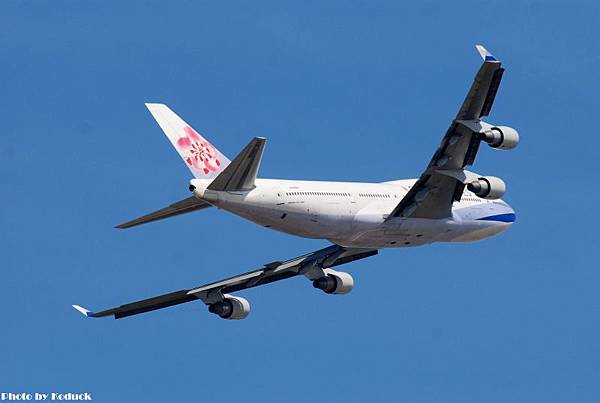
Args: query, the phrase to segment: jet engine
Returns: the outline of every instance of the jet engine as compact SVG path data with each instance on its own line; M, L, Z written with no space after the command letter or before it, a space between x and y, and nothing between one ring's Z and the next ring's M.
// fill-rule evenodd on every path
M250 312L250 303L244 298L228 295L226 294L224 299L216 302L209 305L209 312L213 313L224 319L233 320L238 320L246 318Z
M494 126L486 130L483 134L484 137L483 140L488 143L491 147L503 150L507 150L515 148L519 142L519 136L518 132L514 129L506 126Z
M348 273L344 272L340 272L330 269L324 269L325 276L319 278L313 281L313 287L320 289L329 294L347 294L352 290L354 283L352 276Z
M486 177L481 177L477 180L472 182L467 185L467 189L472 192L476 195L481 198L488 199L497 199L501 198L504 194L506 190L506 186L504 182L499 178L491 176L484 176Z

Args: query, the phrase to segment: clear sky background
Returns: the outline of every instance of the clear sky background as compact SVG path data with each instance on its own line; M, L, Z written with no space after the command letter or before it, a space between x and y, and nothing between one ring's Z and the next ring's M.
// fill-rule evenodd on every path
M106 1L4 1L0 6L0 184L0 288L0 392L92 392L95 401L165 402L226 401L597 402L600 398L599 250L597 240L598 116L600 8L597 2L508 1L414 2L332 1L328 2ZM440 244L411 249L387 250L375 257L346 266L355 278L355 290L348 296L326 296L301 277L241 293L254 308L246 321L225 321L209 314L202 303L192 303L127 319L85 319L69 306L75 302L96 310L216 280L325 246L328 242L297 238L270 231L215 208L122 232L112 226L188 196L190 174L144 106L144 102L166 102L231 158L255 135L269 138L260 173L262 177L373 182L419 176L457 111L481 61L473 45L481 42L503 61L507 70L489 121L518 128L523 140L515 152L498 152L482 146L474 171L503 177L509 186L505 199L517 212L517 224L501 236L473 244Z

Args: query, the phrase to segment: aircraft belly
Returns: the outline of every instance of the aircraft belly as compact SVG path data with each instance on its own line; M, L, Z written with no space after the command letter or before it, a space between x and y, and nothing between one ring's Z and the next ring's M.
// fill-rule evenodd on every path
M258 224L272 229L293 235L310 238L324 239L348 233L351 227L352 217L339 214L331 214L325 210L304 202L294 203L274 203L270 202L264 203L254 200L254 204L250 200L237 201L230 199L226 202L220 201L218 206L225 210Z
M449 220L413 219L393 219L388 221L376 222L371 222L370 226L364 221L358 225L355 224L352 235L343 239L337 239L336 242L348 247L366 247L379 248L408 247L426 244L436 241L439 234L445 232L448 228Z
M509 228L511 224L503 223L485 223L474 221L468 224L463 224L463 231L455 233L453 237L446 240L449 242L472 242L482 240L501 233Z

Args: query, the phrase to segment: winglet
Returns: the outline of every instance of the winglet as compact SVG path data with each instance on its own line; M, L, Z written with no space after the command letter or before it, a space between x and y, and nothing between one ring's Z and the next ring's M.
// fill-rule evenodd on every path
M498 61L486 48L479 44L475 46L480 55L485 62L494 62Z
M87 317L91 317L95 314L94 313L78 305L72 305L73 309L74 308L82 314Z

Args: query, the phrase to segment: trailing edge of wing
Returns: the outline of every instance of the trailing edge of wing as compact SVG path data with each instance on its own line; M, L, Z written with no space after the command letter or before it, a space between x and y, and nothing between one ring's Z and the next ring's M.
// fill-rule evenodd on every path
M115 228L124 229L143 224L191 212L211 207L209 203L205 202L194 197L189 197L166 207L130 221L116 226Z

